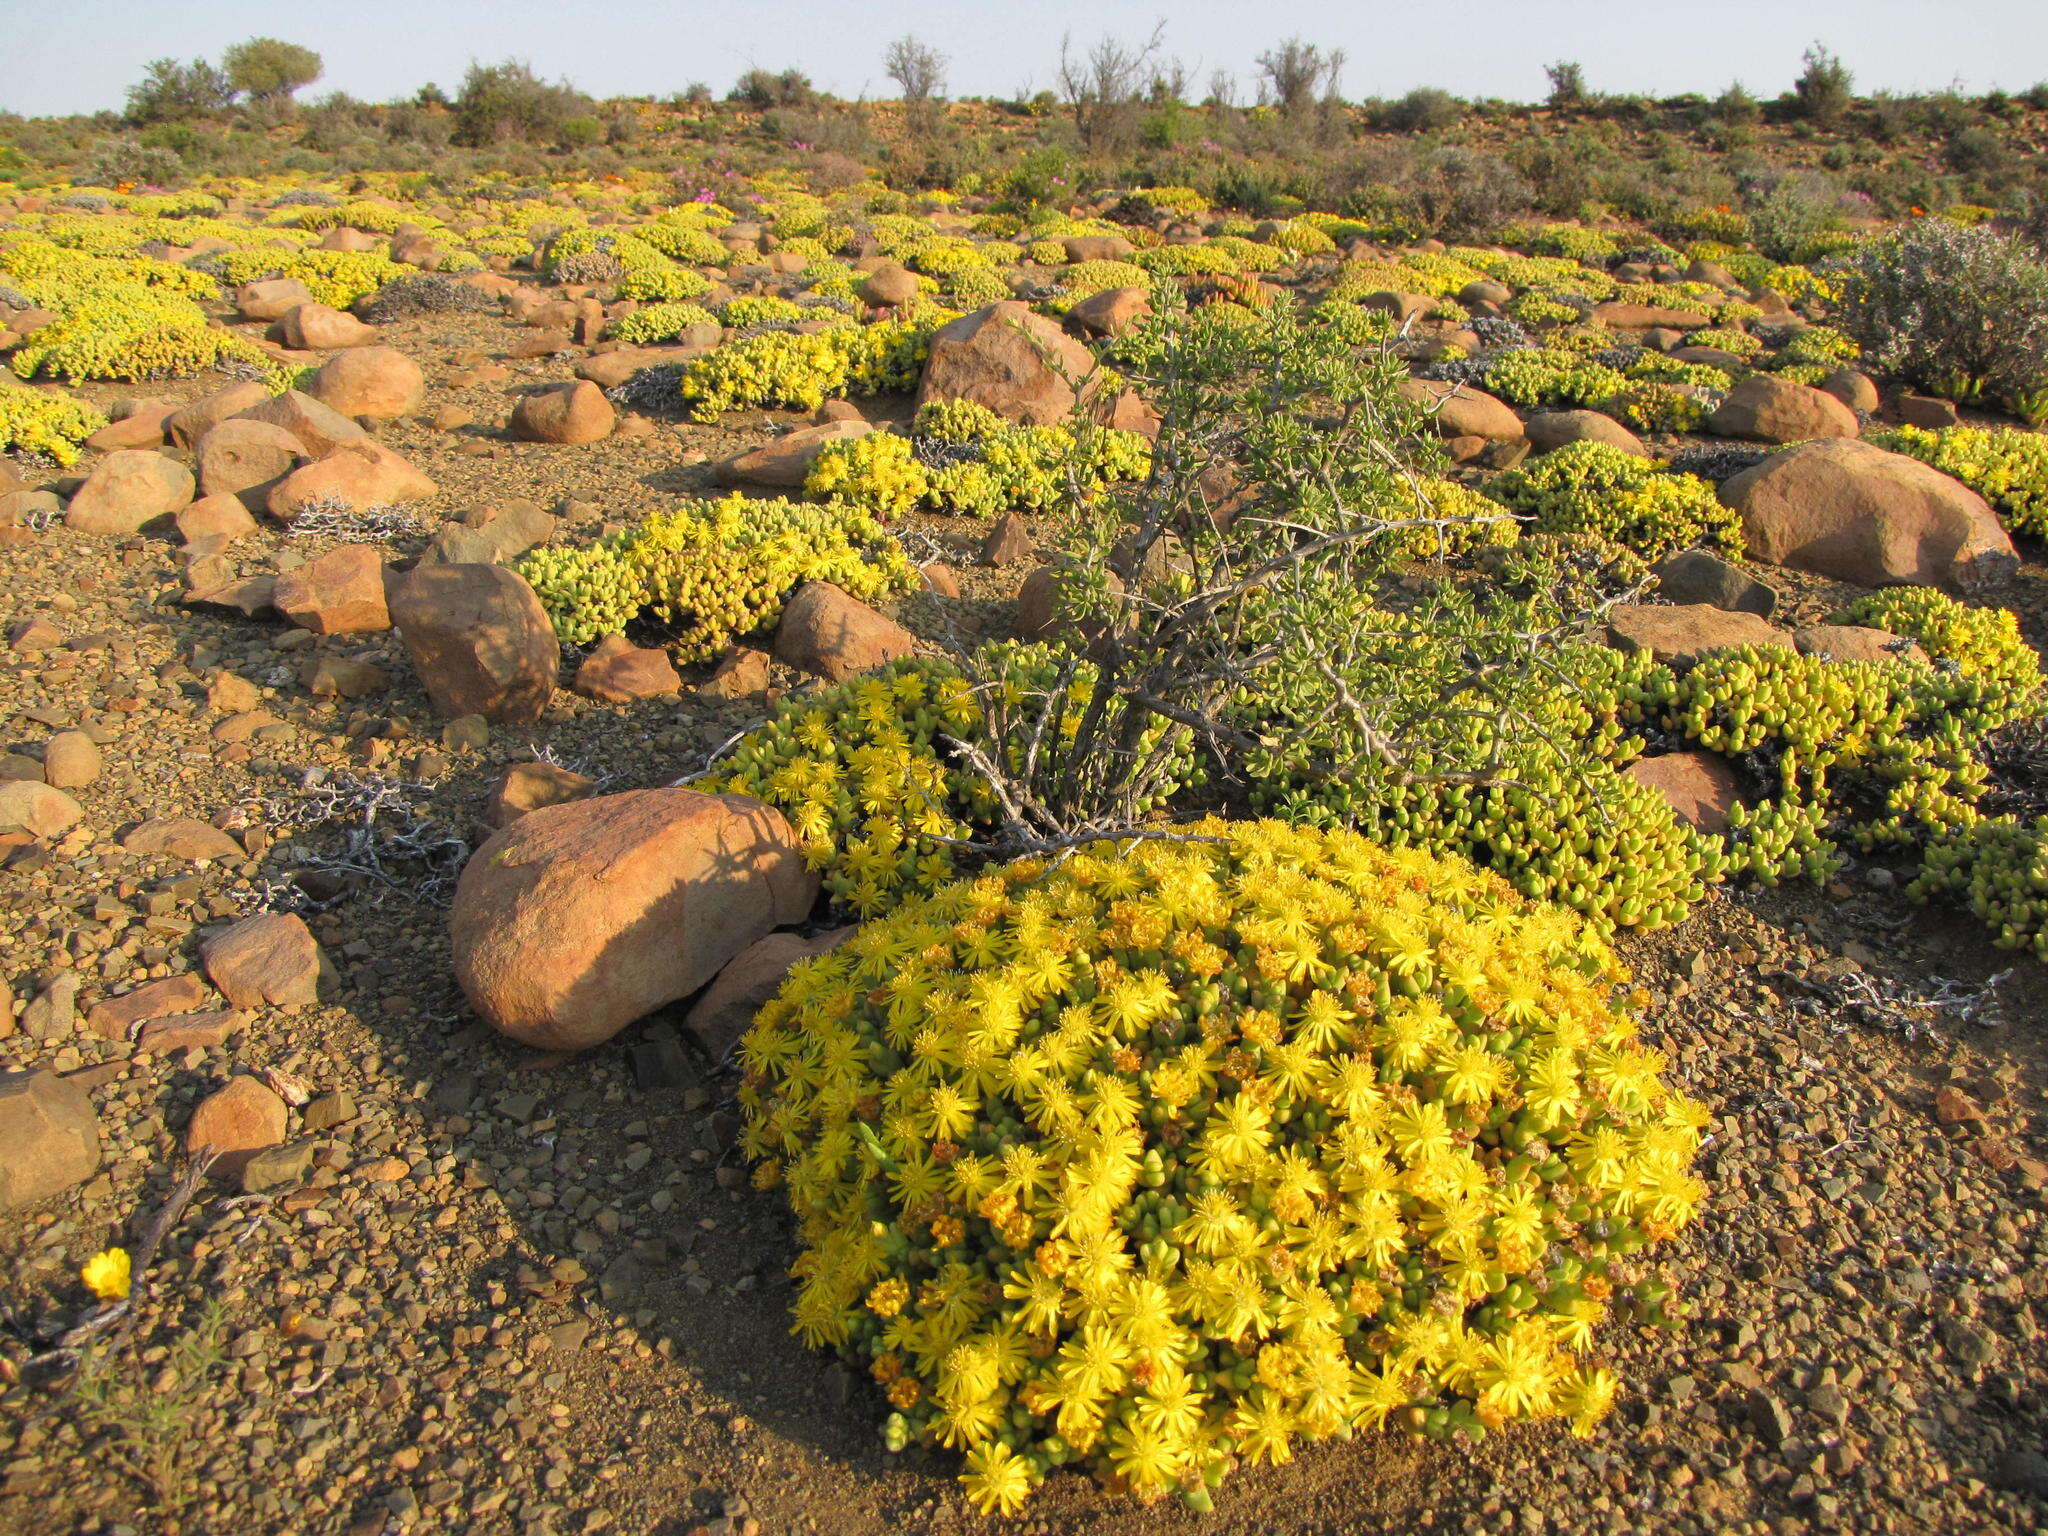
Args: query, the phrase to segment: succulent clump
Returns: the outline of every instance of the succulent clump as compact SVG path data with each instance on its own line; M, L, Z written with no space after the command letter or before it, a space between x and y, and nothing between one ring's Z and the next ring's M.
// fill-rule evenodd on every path
M678 660L707 660L735 641L773 625L794 588L811 579L831 582L863 601L909 591L916 575L900 547L870 515L848 508L811 506L779 500L750 501L736 494L714 503L687 506L576 548L548 545L531 552L518 564L564 643L584 645L642 619L665 627Z
M1637 1256L1688 1224L1705 1193L1690 1167L1708 1112L1668 1087L1621 1001L1623 972L1586 924L1457 859L1381 849L1352 833L1212 821L1185 828L1197 840L1092 846L1063 861L1025 860L903 906L832 953L799 966L744 1039L746 1143L763 1187L783 1186L802 1230L794 1331L858 1364L889 1402L886 1442L940 1444L963 1454L968 1493L984 1511L1014 1513L1053 1467L1075 1463L1141 1500L1177 1492L1199 1507L1235 1463L1287 1461L1295 1444L1390 1424L1439 1435L1557 1417L1586 1433L1609 1410L1618 1382L1589 1358L1599 1324L1618 1305L1660 1321L1671 1293Z
M1498 478L1488 492L1528 520L1535 531L1547 533L1597 533L1650 558L1705 542L1738 555L1744 547L1739 517L1722 503L1709 482L1607 444L1585 441L1570 443Z
M892 320L835 328L815 335L767 330L735 341L687 364L679 378L680 401L695 421L714 421L727 410L774 406L815 410L828 397L846 393L869 394L914 388L926 357L935 320Z
M806 858L834 903L864 917L881 914L906 897L927 894L974 867L974 842L986 842L998 824L1000 806L986 778L964 761L954 744L962 741L1021 762L1025 744L990 740L984 696L955 663L934 657L895 661L876 673L783 701L770 721L747 734L701 789L751 794L781 809L803 842ZM1040 700L1048 709L1047 736L1055 746L1073 738L1087 704L1096 669L1083 662L1061 690L1061 657L1048 646L1005 642L982 646L975 666L1009 706ZM1168 796L1199 777L1191 751L1177 751L1160 798L1146 809L1163 810ZM1173 729L1162 724L1141 740L1141 751Z
M921 506L937 512L990 517L1007 510L1044 511L1075 487L1089 495L1114 482L1141 479L1150 466L1150 446L1138 432L1095 426L1079 433L1066 426L1017 424L972 401L933 400L918 410L910 438L880 431L826 446L814 462L805 482L806 496L864 508L880 517L898 517Z
M107 424L106 417L88 402L57 393L18 388L0 388L0 450L43 455L64 468L77 462L81 446L89 436Z

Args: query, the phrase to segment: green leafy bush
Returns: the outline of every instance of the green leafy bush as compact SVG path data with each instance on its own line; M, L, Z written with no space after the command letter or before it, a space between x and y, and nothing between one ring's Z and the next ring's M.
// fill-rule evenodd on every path
M1623 389L1627 381L1619 371L1560 349L1529 349L1504 352L1487 364L1484 374L1485 388L1503 399L1525 407L1546 406L1589 407Z
M609 323L606 333L613 339L635 344L650 344L673 340L690 327L699 324L718 325L717 317L700 305L683 301L670 301L648 305Z
M2008 401L2048 384L2048 262L2013 236L1928 217L1863 244L1840 260L1838 326L1856 341L1875 366L1935 392L1965 397L1974 390Z

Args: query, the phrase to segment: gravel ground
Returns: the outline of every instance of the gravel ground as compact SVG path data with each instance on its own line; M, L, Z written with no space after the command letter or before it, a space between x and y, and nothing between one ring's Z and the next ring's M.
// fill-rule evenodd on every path
M33 756L58 728L86 729L106 758L81 827L47 848L0 849L0 970L22 1002L64 971L80 978L77 1006L196 966L202 936L298 885L323 899L309 918L339 973L320 1007L254 1011L224 1045L144 1056L71 1023L0 1040L0 1065L78 1073L98 1104L107 1156L91 1183L0 1223L0 1530L28 1535L392 1534L981 1531L942 1457L882 1452L871 1391L788 1335L788 1222L731 1155L730 1082L662 1015L573 1061L518 1051L467 1018L449 976L435 861L389 857L387 881L333 869L365 782L384 785L423 844L468 835L497 771L542 752L620 788L674 779L763 705L696 694L617 709L562 694L534 729L448 744L391 636L324 638L181 605L176 548L160 537L94 541L59 528L0 549L0 620L48 616L66 637L59 649L0 652L1 749ZM1679 928L1623 945L1653 999L1644 1033L1672 1056L1672 1076L1720 1115L1702 1160L1714 1199L1667 1259L1692 1305L1670 1333L1607 1332L1626 1403L1591 1441L1537 1428L1454 1449L1385 1436L1307 1449L1289 1466L1233 1476L1209 1517L1111 1502L1079 1477L1054 1480L1015 1526L1023 1532L1456 1532L1966 1533L2040 1530L2047 1492L2042 1195L2048 981L1962 920L1909 907L1890 869L1859 866L1825 892L1718 893ZM708 488L705 461L765 435L759 415L563 450L507 443L498 428L516 384L568 377L568 362L518 363L496 384L469 377L508 334L498 321L462 318L387 327L430 371L429 411L459 405L482 426L395 425L386 439L438 480L440 516L508 497L575 501L565 538ZM133 1243L177 1180L185 1118L230 1073L268 1067L304 1082L299 1177L254 1197L212 1185L178 1221L138 1291L133 1328L80 1379L20 1373L31 1343L78 1314L77 1266L111 1242ZM921 632L996 630L1017 574L972 567L979 529L929 519L919 526L964 575L968 600L912 599L903 616ZM129 826L183 814L231 828L248 856L193 863L121 850ZM390 690L353 703L312 697L297 677L320 654L369 660L391 673ZM233 548L250 574L318 553L328 541L270 531ZM2030 563L2018 589L2037 644L2048 569ZM1838 594L1792 582L1793 610L1818 617Z

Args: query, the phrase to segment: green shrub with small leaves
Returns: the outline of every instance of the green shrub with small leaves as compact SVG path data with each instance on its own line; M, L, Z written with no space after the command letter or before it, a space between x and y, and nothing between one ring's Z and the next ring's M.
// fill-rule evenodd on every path
M1913 898L1924 901L1940 895L1961 900L1974 915L1994 931L1994 941L2000 948L2025 950L2041 961L2048 962L2048 815L2027 822L2011 817L1987 818L1946 830L1934 837L1924 851L1921 871L1906 889Z
M746 735L698 789L753 794L784 811L834 903L865 918L883 913L909 897L928 893L974 867L973 850L956 845L990 838L1002 809L986 778L970 767L948 738L1021 761L1024 742L997 743L988 736L985 696L952 661L919 657L891 663L872 675L782 701L771 721ZM1069 659L1051 647L1000 641L977 651L974 673L1010 703L1049 696ZM1096 668L1084 661L1074 666L1052 728L1070 739L1090 698ZM1192 753L1176 750L1157 805L1197 779ZM1145 750L1176 728L1160 727L1147 736Z
M1959 716L1976 732L1990 731L2038 711L2043 680L2041 657L2020 633L2017 618L2010 610L1968 604L1932 588L1899 587L1871 593L1850 603L1834 617L1833 623L1882 629L1917 642L1937 664L1933 674L1919 683L1946 712Z
M718 315L723 324L734 329L764 325L787 325L818 316L817 312L778 295L740 295L725 301L719 308Z
M1693 331L1687 338L1687 346L1711 348L1747 360L1758 358L1767 350L1763 342L1746 332L1732 328L1710 328Z
M1354 828L1384 845L1458 854L1493 868L1525 894L1570 905L1604 927L1660 927L1681 919L1721 874L1721 846L1679 822L1662 796L1618 770L1644 750L1624 718L1625 700L1648 712L1669 696L1671 674L1648 657L1587 644L1549 650L1544 671L1518 679L1511 699L1475 694L1468 709L1448 713L1428 706L1489 658L1509 667L1508 654L1525 625L1556 623L1550 563L1576 557L1562 547L1549 558L1531 557L1522 573L1543 584L1530 600L1483 608L1455 597L1427 616L1379 611L1357 598L1358 615L1373 637L1340 673L1350 696L1409 702L1415 726L1401 744L1399 760L1373 764L1335 778L1312 766L1330 753L1323 723L1338 700L1328 679L1294 675L1273 677L1249 725L1269 746L1253 758L1252 798L1255 809L1293 821ZM1515 552L1487 552L1504 568Z
M1688 385L1724 393L1734 380L1730 370L1711 364L1681 361L1663 354L1647 353L1623 370L1629 380Z
M1692 433L1703 430L1712 408L1711 403L1677 384L1651 380L1633 380L1603 404L1602 410L1641 432Z
M1509 317L1526 326L1549 327L1575 324L1583 318L1583 310L1539 292L1525 292L1511 298L1506 307Z
M1552 224L1542 227L1530 243L1532 252L1539 256L1559 257L1586 263L1603 263L1620 255L1620 249L1612 238L1602 232L1571 224Z
M838 328L819 334L768 331L732 342L686 365L679 383L681 398L694 420L709 422L728 410L776 406L813 411L829 397L914 389L928 353L930 335L942 319L894 320Z
M1242 263L1228 252L1212 244L1187 244L1183 245L1164 245L1136 252L1130 259L1131 264L1154 276L1165 277L1203 276L1237 276L1244 270Z
M684 301L670 301L645 306L610 322L605 333L612 339L634 344L652 344L672 340L694 325L720 323L711 312L699 305Z

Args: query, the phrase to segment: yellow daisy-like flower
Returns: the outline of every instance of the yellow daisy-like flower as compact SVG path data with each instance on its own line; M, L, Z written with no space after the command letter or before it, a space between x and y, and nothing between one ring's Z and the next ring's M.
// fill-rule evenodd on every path
M114 1301L128 1298L132 1287L132 1261L126 1249L115 1247L100 1251L87 1261L80 1271L83 1283L102 1301Z
M967 1469L961 1479L970 1499L983 1514L1009 1516L1019 1513L1029 1497L1034 1481L1031 1463L999 1441L991 1441L975 1447L966 1457Z

